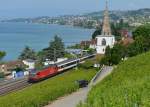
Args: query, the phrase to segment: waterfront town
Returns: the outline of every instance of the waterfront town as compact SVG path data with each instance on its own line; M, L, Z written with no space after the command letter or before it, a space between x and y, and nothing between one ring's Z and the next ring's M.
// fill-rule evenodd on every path
M94 30L89 40L81 40L80 43L72 44L66 47L62 38L55 34L48 46L38 52L28 46L25 47L16 60L10 61L4 61L3 58L8 54L4 51L0 51L0 57L1 61L0 66L0 107L76 107L150 107L150 95L149 90L150 86L149 82L150 70L149 66L150 62L148 57L150 57L150 9L141 9L133 11L109 11L109 1L105 0L105 5L103 11L81 15L69 15L52 18L50 17L42 17L30 19L19 19L3 20L2 23L15 22L36 23L53 24L66 25L86 28ZM12 103L8 101L12 98Z
M80 55L84 52L85 54L85 50L87 53L90 49L94 51L94 49L97 54L104 54L106 46L110 46L112 48L117 41L115 41L115 35L112 35L111 30L110 24L108 7L106 7L106 9L104 13L104 19L102 27L102 33L101 34L99 33L91 35L91 40L84 41L83 39L80 43L81 44L75 44L80 46L78 47L79 46L70 47L70 48L66 50L68 54L75 55ZM25 56L25 53L26 55L28 51L30 51L32 52L29 52L30 55L33 54L32 49L30 50L27 46L25 51L24 49L24 53L23 53L25 58L23 58L13 61L8 62L0 65L0 67L2 74L6 75L6 78L10 79L28 75L29 74L29 70L34 69L35 69L35 64L37 61L34 54L33 57L29 56ZM117 29L119 31L115 31L120 35L116 35L121 37L120 38L119 42L121 42L125 45L127 45L133 42L132 33L128 30L130 29L126 26L126 22L124 22L121 18L119 22L117 22L121 25L119 26L123 26L121 30L121 28ZM44 62L42 62L45 66L49 64L54 64L54 61L51 60L46 58ZM57 63L61 62L68 59L67 57L63 58L58 57L57 59ZM15 70L17 67L21 67L20 68L25 70L26 71L22 71L18 72L18 77ZM101 29L100 27L98 27L96 31L94 33ZM94 26L99 26L98 23ZM96 38L92 37L94 36L97 36ZM101 35L99 36L97 35ZM25 52L26 51L26 54Z

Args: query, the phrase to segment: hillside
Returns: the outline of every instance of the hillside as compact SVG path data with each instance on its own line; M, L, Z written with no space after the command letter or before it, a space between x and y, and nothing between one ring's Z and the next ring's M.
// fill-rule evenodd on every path
M44 16L35 18L20 18L8 20L4 20L1 22L17 22L34 23L39 23L52 24L69 25L78 26L88 28L94 28L97 24L101 20L103 19L104 11L97 11L99 12L85 13L87 14L75 15L67 15L55 17ZM114 10L110 11L110 16L112 21L117 21L121 19L124 19L124 21L130 23L128 24L137 23L149 23L150 21L150 9L146 8L145 9L133 10L128 10L124 11Z
M79 105L79 107L150 107L150 59L150 52L131 58L126 61L119 64L117 68L115 68L113 73L98 84L90 91L87 101L85 105Z

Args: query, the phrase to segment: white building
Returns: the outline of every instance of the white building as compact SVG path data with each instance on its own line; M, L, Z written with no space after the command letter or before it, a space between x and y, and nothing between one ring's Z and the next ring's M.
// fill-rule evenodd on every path
M34 69L35 69L35 61L30 59L25 60L21 61L27 66L28 66L27 70Z
M110 46L112 48L114 46L115 42L115 36L111 34L111 30L109 20L108 4L108 3L106 0L106 8L104 14L103 26L102 30L102 34L97 36L96 39L97 43L96 48L97 54L105 54L105 50L107 46Z
M115 37L113 36L105 36L101 35L96 38L97 40L97 44L96 48L97 54L105 54L105 50L107 46L110 46L111 49L114 45L115 41Z

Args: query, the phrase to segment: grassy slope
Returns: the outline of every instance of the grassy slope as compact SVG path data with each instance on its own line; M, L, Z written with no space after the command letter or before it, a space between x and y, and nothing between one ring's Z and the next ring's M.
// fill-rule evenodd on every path
M79 107L150 107L150 51L149 53L143 54L136 57L131 58L128 60L118 65L118 66L111 75L105 78L102 82L98 84L93 88L89 94L87 101L88 102L84 105L80 105Z
M59 97L77 90L79 88L75 81L81 79L85 79L89 80L95 75L96 71L96 70L91 69L87 70L83 69L78 69L80 70L72 70L61 75L59 75L55 77L51 78L48 80L44 81L40 83L34 84L34 85L23 90L19 91L15 93L10 94L6 96L0 97L0 107L38 107L42 106L46 104L50 101L52 101L58 98Z

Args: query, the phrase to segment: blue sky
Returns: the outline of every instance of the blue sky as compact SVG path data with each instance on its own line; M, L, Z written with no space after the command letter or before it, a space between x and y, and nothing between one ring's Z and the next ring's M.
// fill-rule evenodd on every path
M98 11L104 9L104 6L105 0L0 0L0 18L6 18L23 17L27 17L46 16L54 16L68 14L80 14L89 12ZM127 10L143 8L150 8L150 0L109 0L109 8L112 10Z

